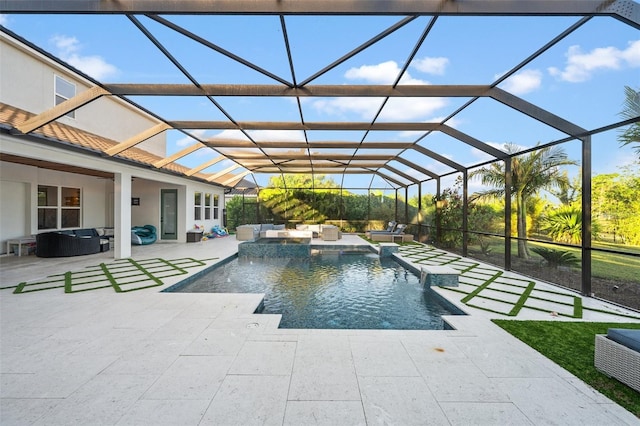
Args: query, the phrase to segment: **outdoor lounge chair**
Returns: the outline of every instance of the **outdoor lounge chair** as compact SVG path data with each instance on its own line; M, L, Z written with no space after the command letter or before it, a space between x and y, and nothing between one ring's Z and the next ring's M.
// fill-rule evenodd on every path
M391 232L378 232L370 234L370 240L378 242L393 242L400 241L404 242L413 241L413 234L405 234L404 231L408 225L404 224L400 224Z
M394 231L397 224L395 221L389 221L386 229L384 230L367 230L365 234L366 236L370 238L370 235L376 233L389 233Z

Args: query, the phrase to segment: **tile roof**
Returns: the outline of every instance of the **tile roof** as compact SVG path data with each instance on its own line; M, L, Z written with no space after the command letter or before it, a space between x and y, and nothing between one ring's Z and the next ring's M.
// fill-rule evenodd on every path
M61 147L72 146L81 148L94 153L101 153L119 143L115 141L62 123L53 121L35 130L30 134L60 143ZM17 125L33 117L34 114L0 102L0 124L13 128ZM117 154L113 157L122 159L145 166L150 166L164 158L136 147L132 147ZM171 172L178 175L183 175L190 169L175 163L170 163L158 169ZM204 173L197 173L191 177L200 180L204 180L211 175Z

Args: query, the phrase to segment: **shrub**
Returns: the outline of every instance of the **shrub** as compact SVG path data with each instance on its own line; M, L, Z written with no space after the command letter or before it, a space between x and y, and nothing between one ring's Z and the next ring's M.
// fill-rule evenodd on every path
M546 262L548 266L555 268L562 266L579 266L580 260L572 252L566 251L551 249L543 247L534 247L530 250L541 256Z

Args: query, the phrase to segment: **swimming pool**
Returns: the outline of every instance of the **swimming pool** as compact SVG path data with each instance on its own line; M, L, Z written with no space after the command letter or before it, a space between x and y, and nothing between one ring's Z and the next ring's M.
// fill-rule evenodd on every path
M282 314L281 328L360 329L441 329L448 328L441 315L464 314L430 289L424 289L417 276L390 258L380 258L376 253L356 251L323 250L306 259L297 258L237 257L217 267L201 277L185 285L169 290L175 292L238 293L265 293L261 313Z

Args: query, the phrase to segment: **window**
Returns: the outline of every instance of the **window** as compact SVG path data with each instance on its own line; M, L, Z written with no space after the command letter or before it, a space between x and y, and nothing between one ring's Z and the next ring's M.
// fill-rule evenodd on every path
M205 208L204 206L205 214L205 220L210 220L211 218L211 202L212 194L207 193L206 195L205 193Z
M76 93L76 85L58 76L55 76L55 105L58 105L63 102L69 99L74 97ZM71 111L64 116L75 118L75 111Z
M219 195L214 195L214 219L218 219L219 217Z
M198 192L197 191L194 195L194 220L201 220L202 218L202 193Z
M79 188L62 187L43 185L38 185L38 230L73 228L79 228L81 223L81 192Z

